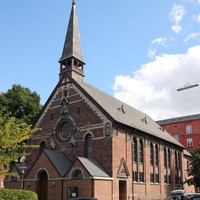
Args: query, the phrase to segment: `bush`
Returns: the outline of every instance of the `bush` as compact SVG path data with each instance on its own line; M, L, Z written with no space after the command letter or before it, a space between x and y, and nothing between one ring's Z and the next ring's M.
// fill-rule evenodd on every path
M0 190L0 200L28 200L26 199L31 200L38 200L37 194L36 193L32 191L24 190L8 189L4 189Z

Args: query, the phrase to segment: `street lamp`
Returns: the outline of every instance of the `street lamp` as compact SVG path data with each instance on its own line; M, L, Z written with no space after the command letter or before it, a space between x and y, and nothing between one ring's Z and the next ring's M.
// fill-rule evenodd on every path
M199 85L200 84L195 84L191 85L187 83L184 87L176 89L178 90L176 91L180 91L188 89L195 87L198 87Z
M19 167L21 171L21 190L23 190L23 181L25 170L28 168L26 166L22 166L20 167Z

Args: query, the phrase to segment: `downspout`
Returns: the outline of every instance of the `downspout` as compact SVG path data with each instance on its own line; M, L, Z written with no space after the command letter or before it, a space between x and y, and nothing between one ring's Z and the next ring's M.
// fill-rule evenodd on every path
M61 183L61 199L64 200L63 197L63 187L64 183L63 185L64 180L62 178Z
M92 197L94 197L94 178L92 176L92 182L91 180L92 188Z

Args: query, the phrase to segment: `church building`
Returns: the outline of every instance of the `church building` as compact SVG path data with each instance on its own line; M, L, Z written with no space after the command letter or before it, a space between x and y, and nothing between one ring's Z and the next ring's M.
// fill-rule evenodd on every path
M24 163L15 163L12 167L12 172L16 172L20 174L19 178L9 177L5 180L5 187L23 189L34 191L38 194L39 200L66 200L71 197L93 197L99 200L146 200L155 199L160 200L165 198L171 190L181 188L189 192L194 191L193 187L183 183L187 178L187 160L190 155L185 150L183 146L146 114L107 94L84 81L84 73L85 61L82 54L81 43L78 25L75 0L73 0L71 12L62 54L59 60L60 70L58 82L37 118L34 127L42 128L31 136L31 143L39 145L39 149L33 149L30 156L26 159Z

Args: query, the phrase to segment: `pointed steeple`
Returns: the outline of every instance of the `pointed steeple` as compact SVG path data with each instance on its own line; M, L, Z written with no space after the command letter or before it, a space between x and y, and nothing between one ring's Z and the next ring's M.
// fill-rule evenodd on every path
M66 35L65 41L61 58L59 59L60 67L60 79L66 71L69 75L73 78L82 80L84 76L83 67L85 63L84 60L82 53L81 43L77 17L75 0L73 0L72 3L72 7Z

